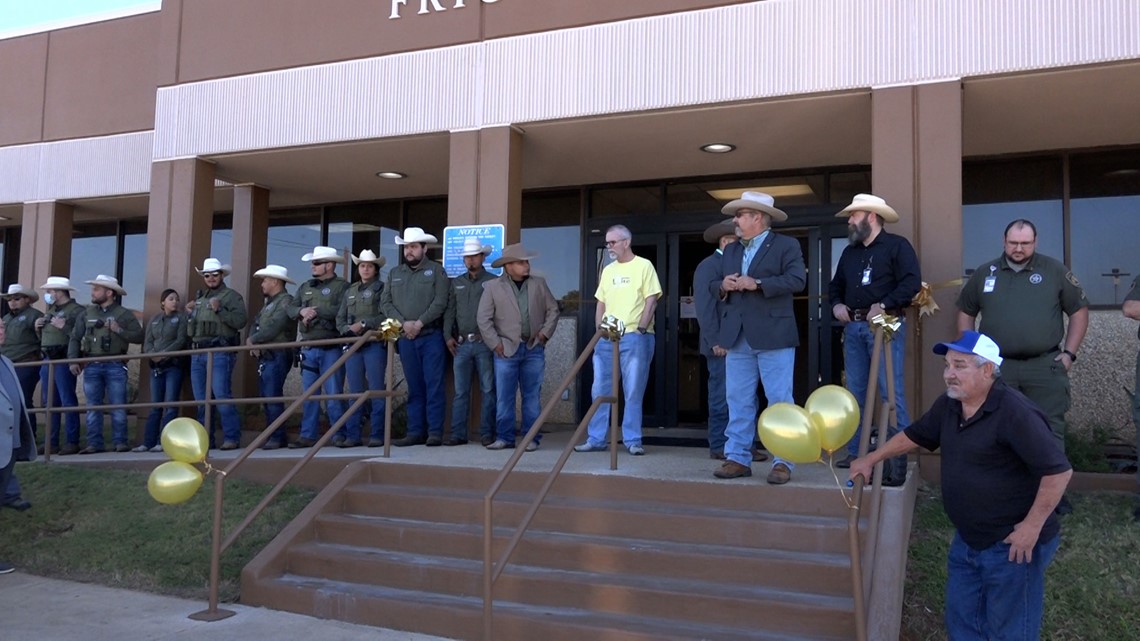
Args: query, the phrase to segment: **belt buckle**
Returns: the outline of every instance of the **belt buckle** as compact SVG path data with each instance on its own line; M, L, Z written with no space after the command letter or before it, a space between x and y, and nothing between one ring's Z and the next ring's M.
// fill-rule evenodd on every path
M480 334L476 333L470 333L465 335L466 342L477 342L480 338Z

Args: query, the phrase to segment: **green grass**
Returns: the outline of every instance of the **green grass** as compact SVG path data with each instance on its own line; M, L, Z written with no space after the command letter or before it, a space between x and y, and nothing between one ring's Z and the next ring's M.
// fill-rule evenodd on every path
M1140 639L1140 523L1133 522L1134 496L1116 493L1070 495L1076 511L1062 519L1062 544L1047 573L1045 608L1042 638L1051 641L1111 641ZM941 641L947 638L942 623L947 550L954 531L942 509L941 499L937 489L919 491L909 551L903 613L903 638L907 641Z
M147 473L103 469L93 470L71 465L34 463L17 465L16 472L22 484L24 497L33 503L33 509L20 513L8 509L0 510L0 558L26 572L38 575L206 600L207 596L214 492L212 475L191 500L179 505L159 505L146 491ZM221 601L234 601L238 598L240 569L314 497L312 492L288 487L223 555L219 592ZM234 479L226 483L224 533L228 533L268 491L268 486Z

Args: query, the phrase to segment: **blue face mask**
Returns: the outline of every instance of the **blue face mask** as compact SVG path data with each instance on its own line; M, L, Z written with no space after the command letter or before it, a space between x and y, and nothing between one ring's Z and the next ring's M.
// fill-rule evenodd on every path
M55 298L53 294L49 293L45 293L43 298L46 304L50 305L54 304Z

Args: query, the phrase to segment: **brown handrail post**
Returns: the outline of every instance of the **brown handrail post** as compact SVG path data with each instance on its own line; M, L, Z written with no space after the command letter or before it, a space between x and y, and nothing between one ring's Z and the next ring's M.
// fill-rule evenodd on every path
M206 371L204 401L205 403L204 426L212 442L214 439L214 432L212 424L213 396L212 388L213 370L214 355L212 349L206 353ZM193 380L193 374L191 370L191 377Z
M621 337L610 338L612 349L611 395L614 400L611 405L609 426L610 436L610 470L617 470L617 445L618 439L617 432L619 428L619 415L620 405L619 400L623 395L619 393L619 389L623 389L623 385L619 387L623 382L620 377L620 352L619 348Z
M384 449L383 458L390 458L391 448L391 428L394 396L388 396L385 403L384 432ZM395 341L389 341L386 347L387 353L386 367L385 374L385 390L390 393L393 391L394 366L395 354Z
M46 383L46 387L45 420L46 418L44 445L44 458L45 462L50 462L51 458L51 420L53 416L52 410L55 385L54 365L49 362L47 369L48 371L48 379ZM60 414L60 439L66 439L66 414Z
M864 548L864 556L868 564L873 568L876 556L880 516L882 503L882 472L885 465L885 460L876 465L872 487L871 504L867 517L868 523L868 532ZM886 443L889 426L897 423L893 377L893 366L890 339L884 337L881 362L885 363L887 396L887 401L881 409L878 424L878 446L883 447ZM864 578L864 591L868 596L873 590L873 571Z

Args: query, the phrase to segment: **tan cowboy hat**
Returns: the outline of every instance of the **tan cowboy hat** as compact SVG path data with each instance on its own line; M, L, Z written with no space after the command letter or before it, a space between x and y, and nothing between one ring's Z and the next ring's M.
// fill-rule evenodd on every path
M127 292L121 287L117 278L101 274L92 280L85 281L86 284L100 286L111 290L122 296L126 296Z
M490 245L483 245L480 239L472 237L466 237L464 241L463 247L460 255L463 257L481 254L486 255L491 253L493 249Z
M852 203L839 212L835 217L849 217L853 212L860 211L865 211L875 213L881 217L885 223L893 223L898 222L899 217L896 211L886 203L884 199L873 195L860 193L854 196Z
M62 290L75 291L75 287L71 286L69 278L54 276L49 276L44 284L37 289L44 290Z
M734 220L730 218L717 223L706 229L703 235L704 242L712 244L719 244L720 238L727 235L736 235L736 226Z
M521 243L506 246L503 250L501 256L491 263L492 268L497 268L508 263L520 261L528 261L539 256L537 253L531 253L526 250Z
M379 269L386 264L386 258L382 256L377 256L371 249L364 249L359 256L353 255L351 257L354 264L369 263L374 264L378 270Z
M26 289L19 283L9 285L6 293L0 294L0 298L10 298L16 296L23 296L29 298L34 303L39 299L39 295L34 290Z
M279 265L270 264L254 273L254 277L261 278L273 278L291 284L296 282L289 278L287 268Z
M336 249L326 246L316 246L311 253L307 253L301 257L302 262L325 261L337 263L344 263L345 259L339 253Z
M773 222L785 222L788 218L787 214L781 210L774 207L774 198L767 194L760 192L744 191L740 199L731 201L722 208L722 213L731 217L740 209L751 209L769 214Z
M201 269L195 268L199 275L210 273L221 272L224 276L228 276L231 272L231 265L222 264L218 259L210 257L205 259Z
M413 243L436 244L438 240L435 235L427 234L421 227L410 227L405 229L403 236L397 236L394 242L398 245L403 245Z

